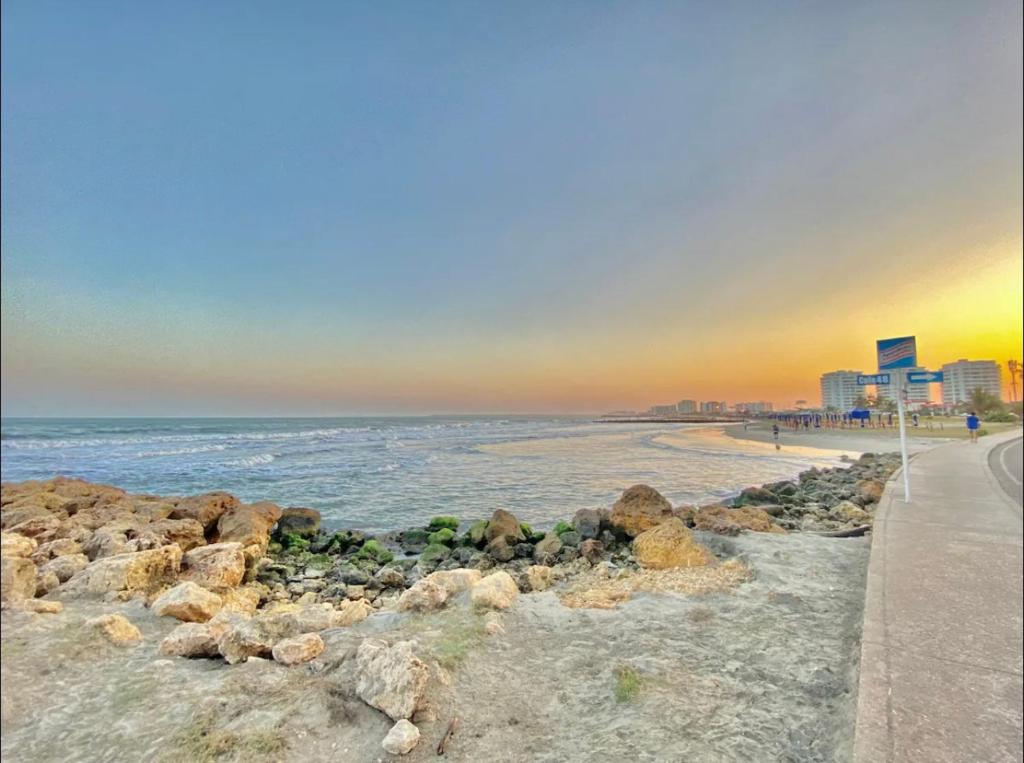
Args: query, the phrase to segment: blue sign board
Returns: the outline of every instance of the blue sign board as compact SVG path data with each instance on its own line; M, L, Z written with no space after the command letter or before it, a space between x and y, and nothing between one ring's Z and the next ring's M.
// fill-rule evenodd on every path
M871 414L869 410L861 409L855 409L849 412L849 416L851 419L858 420L870 420Z
M907 381L910 383L941 383L944 379L944 375L942 371L925 371L913 372L907 372Z
M858 375L857 380L857 385L888 385L890 382L890 374L880 373L881 374L867 375Z
M912 367L916 366L916 337L910 336L887 339L877 340L878 370L882 371L891 369Z

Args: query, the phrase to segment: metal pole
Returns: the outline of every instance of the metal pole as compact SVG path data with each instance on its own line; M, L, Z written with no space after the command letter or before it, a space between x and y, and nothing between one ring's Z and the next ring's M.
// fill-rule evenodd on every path
M904 502L909 504L911 501L911 496L908 457L906 434L905 418L904 387L904 377L902 369L895 370L897 385L897 398L902 465L905 493Z

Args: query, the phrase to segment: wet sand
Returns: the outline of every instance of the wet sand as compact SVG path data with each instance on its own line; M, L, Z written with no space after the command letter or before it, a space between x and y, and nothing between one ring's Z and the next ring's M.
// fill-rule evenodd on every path
M894 452L899 451L900 445L898 428L890 427L882 428L818 429L805 429L795 430L781 427L778 442L783 450L789 447L812 448L842 451L848 454ZM745 428L741 425L727 425L722 428L726 435L736 439L771 444L775 443L769 422L760 421ZM957 438L952 430L948 434L943 430L928 430L928 434L908 428L907 436L909 452L920 452Z

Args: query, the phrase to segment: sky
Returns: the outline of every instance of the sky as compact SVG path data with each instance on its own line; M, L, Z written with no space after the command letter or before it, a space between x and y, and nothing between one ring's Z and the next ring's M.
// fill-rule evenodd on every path
M1022 340L1022 23L1020 2L475 2L135 3L5 0L2 7L2 224L2 415L321 415L466 412L601 412L690 399L818 401L820 373L841 368L873 370L876 338L915 334L922 366L959 359L1020 359Z

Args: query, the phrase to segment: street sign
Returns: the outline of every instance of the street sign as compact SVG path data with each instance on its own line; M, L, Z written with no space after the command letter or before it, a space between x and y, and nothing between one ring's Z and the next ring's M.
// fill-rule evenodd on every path
M878 367L879 371L916 366L916 337L910 336L887 339L877 340L876 344L877 348Z
M944 379L943 371L922 371L918 372L912 371L907 373L907 379L908 383L941 383Z
M857 385L888 385L890 382L890 374L884 373L869 375L857 375Z

